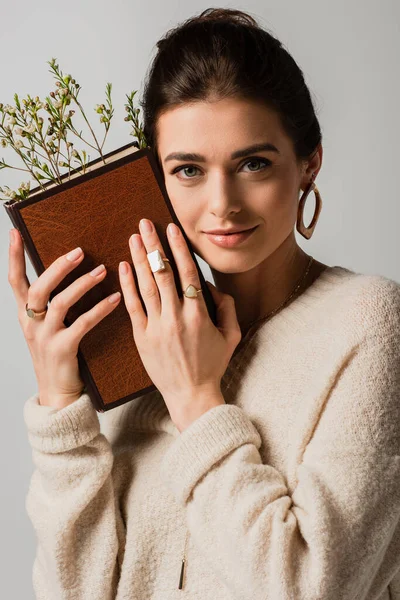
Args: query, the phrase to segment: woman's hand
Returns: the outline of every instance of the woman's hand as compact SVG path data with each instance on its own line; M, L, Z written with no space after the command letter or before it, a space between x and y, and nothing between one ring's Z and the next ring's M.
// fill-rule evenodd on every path
M241 331L237 320L233 296L218 292L214 286L210 287L217 309L217 327L215 327L209 316L203 295L199 294L197 298L179 298L172 270L168 262L165 270L153 273L146 255L157 249L165 256L162 245L151 221L142 218L140 224L141 234L131 236L129 243L140 292L147 311L147 316L141 303L130 264L125 262L120 263L119 277L126 307L131 318L134 340L142 361L149 376L162 395L175 425L181 431L202 414L211 408L224 403L220 383L232 355L241 338ZM183 236L177 226L172 223L172 228L179 232L175 238L167 227L169 244L179 272L182 290L192 283L197 290L201 287L196 267ZM149 233L142 227L144 220L151 224L152 229ZM127 272L122 272L125 265Z

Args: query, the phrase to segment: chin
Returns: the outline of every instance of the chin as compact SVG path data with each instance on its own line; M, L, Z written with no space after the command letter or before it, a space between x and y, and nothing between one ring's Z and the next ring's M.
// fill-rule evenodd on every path
M231 253L227 253L222 257L223 249L219 250L217 248L215 252L201 252L195 251L198 256L207 263L210 268L221 273L230 274L244 273L256 267L261 262L259 253L252 256L248 254L240 256L237 254ZM217 256L219 252L221 256Z

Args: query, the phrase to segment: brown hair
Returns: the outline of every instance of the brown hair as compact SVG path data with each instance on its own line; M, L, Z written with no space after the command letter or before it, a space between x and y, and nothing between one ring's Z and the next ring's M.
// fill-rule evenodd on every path
M297 161L309 160L322 138L320 127L302 71L280 41L259 26L249 14L235 9L208 8L199 15L191 18L166 33L157 43L158 51L147 73L141 105L143 109L143 129L147 143L153 149L158 161L157 144L157 120L162 113L181 104L235 97L245 99L260 100L280 115L282 127L292 140Z

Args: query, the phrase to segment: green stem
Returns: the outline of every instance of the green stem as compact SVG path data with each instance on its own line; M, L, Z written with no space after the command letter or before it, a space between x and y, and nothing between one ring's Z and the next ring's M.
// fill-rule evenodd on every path
M92 128L79 101L76 96L77 95L72 95L73 98L80 110L84 119L86 122L91 132L96 144L97 148L93 148L98 150L102 159L104 164L106 164L106 162L102 153L102 149L99 145L98 141Z
M80 135L72 124L71 122L71 125L69 125L67 126L69 130L86 144L90 147L95 150L97 150L99 149L95 147L97 146L94 146L86 140Z
M32 176L38 183L40 187L41 187L43 191L45 189L41 182L37 177L35 173L29 166L29 165L26 160L23 153L17 148L15 147L13 138L11 134L8 134L3 125L0 125L0 126L5 132L5 136L9 141L11 148L18 154Z
M26 172L30 172L30 170L28 169L24 169L12 166L13 165L9 165L3 162L1 162L2 168L10 168L12 169L21 171Z

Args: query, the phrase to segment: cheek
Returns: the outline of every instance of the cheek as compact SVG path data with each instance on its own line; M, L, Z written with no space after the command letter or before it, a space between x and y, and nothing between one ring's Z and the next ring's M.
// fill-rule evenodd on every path
M174 211L179 221L189 238L190 240L196 229L196 224L202 222L201 216L203 212L202 208L199 206L199 202L194 196L188 188L184 189L166 182L167 193Z
M297 214L297 206L296 193L290 181L282 179L278 179L274 181L270 180L263 191L258 196L256 205L253 205L256 213L265 220L267 226L274 229L284 227L295 219Z

